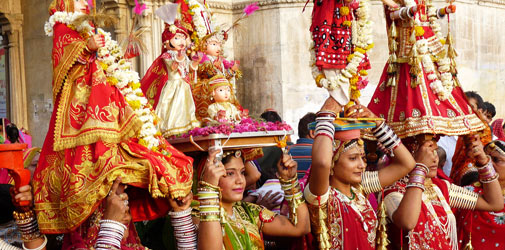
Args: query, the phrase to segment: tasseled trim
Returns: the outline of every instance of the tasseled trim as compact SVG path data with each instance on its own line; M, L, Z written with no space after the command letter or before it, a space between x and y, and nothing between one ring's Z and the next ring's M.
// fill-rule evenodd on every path
M388 240L387 233L387 223L386 210L384 202L384 191L382 191L382 198L377 212L379 224L378 225L377 235L376 240L376 249L379 250L387 250L387 246L389 245L390 241Z
M321 249L329 249L331 248L329 234L326 223L326 220L327 216L323 209L321 205L321 195L317 197L319 204L318 208L319 218L319 224L321 231L319 235L320 250Z

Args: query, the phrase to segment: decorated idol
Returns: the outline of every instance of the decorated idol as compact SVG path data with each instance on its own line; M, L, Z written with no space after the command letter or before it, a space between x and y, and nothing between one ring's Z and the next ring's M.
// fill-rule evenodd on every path
M323 87L327 89L332 97L338 102L340 106L345 106L352 100L357 101L360 95L360 90L364 88L368 83L367 76L367 70L370 69L370 65L367 54L370 49L374 46L372 36L372 23L369 16L369 0L351 1L315 0L312 16L312 23L310 29L313 41L312 56L312 73L318 87Z
M120 248L127 245L132 249L142 249L132 222L153 219L166 214L170 207L167 197L175 198L184 197L190 192L192 180L192 160L171 146L160 135L155 126L155 116L141 90L138 74L130 69L130 63L123 59L121 49L108 32L96 28L90 20L97 20L95 10L90 13L87 0L53 0L49 8L50 17L45 26L46 34L55 40L52 54L53 66L53 99L55 104L48 131L33 180L35 209L41 233L66 234L64 238L64 249L98 249L99 230L107 228L122 234L116 240L101 246ZM120 197L128 207L132 220L119 222L102 221L106 199L117 194L110 189L117 177L121 177L121 186L128 185L126 193Z
M208 108L208 118L210 123L229 122L239 122L241 119L241 113L239 110L231 101L233 94L232 84L225 77L221 75L216 75L208 81L209 89L210 94L211 92L213 102Z
M191 88L191 84L195 83L198 66L201 57L196 56L191 59L187 56L186 51L190 44L190 35L192 31L192 26L182 16L176 19L177 14L179 10L179 4L174 4L170 3L156 10L156 14L165 22L165 29L162 34L163 48L162 54L155 60L144 76L141 81L141 87L146 96L155 109L156 113L160 120L157 126L165 137L181 134L201 125L195 114L195 105L192 94Z
M455 11L454 5L438 8L433 5L432 1L410 0L403 2L401 6L397 8L386 7L386 17L389 41L390 56L368 108L384 119L401 138L413 136L424 133L450 135L461 135L484 129L484 123L474 114L465 97L458 80L455 59L455 53L450 35L444 38L438 20Z

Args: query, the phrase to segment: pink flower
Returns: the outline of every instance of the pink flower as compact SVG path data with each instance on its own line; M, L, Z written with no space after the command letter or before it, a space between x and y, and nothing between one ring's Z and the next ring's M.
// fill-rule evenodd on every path
M360 77L359 81L356 83L358 91L359 90L361 90L365 88L368 84L369 83L368 78L362 77Z
M134 11L138 16L142 15L143 11L147 9L147 6L144 4L139 5L138 0L135 0L135 4Z
M93 0L88 0L88 9L91 10L92 10L94 6L93 5Z
M243 9L245 10L243 10L246 15L249 16L255 12L255 11L259 9L258 3L256 2L253 3L248 5Z

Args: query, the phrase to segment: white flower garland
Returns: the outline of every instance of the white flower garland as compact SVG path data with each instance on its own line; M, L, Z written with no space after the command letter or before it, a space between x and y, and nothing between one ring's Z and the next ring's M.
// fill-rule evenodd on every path
M217 31L213 29L217 28L213 24L215 20L211 13L209 8L205 5L200 4L197 0L189 0L188 3L193 18L193 22L198 39L202 39L206 36L208 32L207 28L206 21L203 16L205 12L208 16L208 20L210 28L210 32L214 32ZM215 34L220 41L224 41L224 35L221 31Z
M105 39L105 46L101 48L97 51L99 61L106 74L109 83L116 86L118 88L128 104L134 111L137 116L143 123L142 127L139 133L139 143L152 150L158 150L161 141L157 138L160 134L155 125L156 117L149 105L140 88L140 78L137 72L131 70L131 63L122 58L123 53L117 42L111 39L111 34L99 28L97 32L103 35ZM82 15L82 13L56 12L49 19L45 26L46 35L53 36L53 28L56 23L62 23L74 29L78 32L90 33L92 36L93 29L89 23L85 22L81 24L73 24L74 20Z
M365 56L364 52L368 52L373 46L372 27L373 23L370 19L369 15L370 9L370 4L368 0L359 0L359 6L356 11L355 20L351 23L352 35L352 43L355 47L353 54L349 56L347 65L345 69L341 70L336 79L329 79L325 78L324 74L316 65L316 56L313 42L312 40L311 53L311 58L312 74L315 80L323 87L330 91L335 89L340 86L345 85L350 83L350 79L358 75L358 68Z
M447 100L450 96L453 89L454 83L452 74L450 72L450 61L446 56L438 61L438 69L439 77L435 69L435 65L428 51L428 41L424 38L416 41L415 45L412 49L416 49L422 62L423 68L427 75L429 81L432 81L429 85L432 90L438 97L441 101ZM431 1L426 4L430 27L440 41L444 40L441 32L441 28L437 21L438 19L436 14L437 10L433 6ZM415 26L420 27L422 24L417 13L414 18ZM405 0L406 7L411 7L416 5L415 0Z

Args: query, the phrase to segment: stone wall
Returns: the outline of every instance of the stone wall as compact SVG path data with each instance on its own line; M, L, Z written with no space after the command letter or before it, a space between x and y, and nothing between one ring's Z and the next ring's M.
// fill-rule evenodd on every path
M258 116L266 108L275 108L287 122L296 127L299 118L309 111L317 111L327 96L325 91L316 87L310 74L308 49L310 42L309 32L311 9L311 5L302 13L306 0L257 0L262 9L244 21L240 27L233 31L225 46L229 51L228 56L240 60L244 76L238 83L240 101L245 107L250 109L252 115ZM505 36L502 30L505 25L505 2L501 0L488 1L460 0L456 2L458 8L455 17L451 16L451 27L457 48L460 54L458 58L460 77L464 90L476 90L487 100L497 105L498 117L505 117L505 102L502 97L505 92L505 53L504 48ZM28 124L34 139L34 145L41 146L45 137L52 109L51 84L52 72L50 59L52 40L44 35L43 26L48 17L47 8L51 0L22 0L25 69L26 73L26 91ZM383 8L379 1L374 1L371 15L375 25L374 33L376 46L371 55L372 69L370 73L370 85L363 92L362 102L367 104L371 97L387 59L387 42ZM136 68L142 75L159 53L161 47L160 40L162 25L152 14L153 9L168 0L154 0L148 5L152 8L142 20L142 24L150 29L143 37L151 50L136 61ZM251 0L207 0L219 21L229 23L240 16L243 8ZM104 0L107 7L115 11L116 15L128 18L133 0ZM113 30L123 37L127 22L122 21L120 26ZM437 1L436 6L442 6L446 1ZM447 20L441 20L443 27L447 28Z

